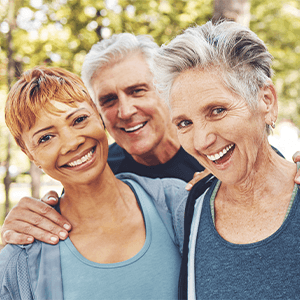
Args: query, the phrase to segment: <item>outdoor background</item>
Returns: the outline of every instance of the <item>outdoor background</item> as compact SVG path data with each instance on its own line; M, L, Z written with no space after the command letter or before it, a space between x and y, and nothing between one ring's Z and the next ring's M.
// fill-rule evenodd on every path
M189 26L204 23L214 17L216 19L224 17L234 20L250 27L267 45L274 58L274 81L279 95L280 107L280 114L274 134L270 138L270 142L280 150L290 160L293 153L300 148L299 136L300 114L300 0L294 0L182 0L110 0L106 1L76 0L56 0L52 1L40 0L0 0L0 227L9 209L23 196L39 196L51 189L61 192L61 186L32 165L27 158L16 146L9 133L4 121L4 107L8 90L22 72L36 65L60 66L80 75L81 66L85 56L93 44L102 39L109 38L113 33L130 32L136 34L150 34L159 45L167 43L176 35Z

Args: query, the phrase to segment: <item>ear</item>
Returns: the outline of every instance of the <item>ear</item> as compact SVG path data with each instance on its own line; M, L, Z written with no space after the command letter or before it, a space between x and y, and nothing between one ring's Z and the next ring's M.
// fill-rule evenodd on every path
M263 111L265 115L265 123L269 125L270 125L274 122L276 122L278 114L278 103L277 94L274 85L271 80L268 80L265 85L261 88L260 93L260 97L261 103L263 107Z

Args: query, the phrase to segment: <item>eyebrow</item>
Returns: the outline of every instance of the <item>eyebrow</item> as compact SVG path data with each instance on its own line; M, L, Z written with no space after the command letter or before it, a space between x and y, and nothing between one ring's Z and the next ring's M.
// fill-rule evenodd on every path
M49 126L44 128L43 128L34 133L32 137L33 137L38 134L44 131L50 130L51 129L55 127L53 126ZM85 108L79 108L68 115L66 116L66 120L70 119L73 115L77 113L79 111L87 109Z
M124 89L125 93L127 94L131 92L137 88L142 87L149 88L149 85L146 83L140 83L136 84L129 86ZM107 94L102 96L98 98L99 103L103 102L108 99L115 97L117 97L117 93L109 93Z
M87 109L83 107L81 107L83 108L79 108L71 113L66 117L66 121L67 120L70 118L79 111Z
M98 101L100 102L98 103L101 103L107 100L108 99L112 98L117 96L116 93L110 93L108 94L107 94L103 96L99 97Z
M142 87L149 88L149 85L145 83L139 83L131 86L127 86L129 87L125 88L125 92L127 93L132 91L136 89L137 88Z
M34 133L32 137L33 137L38 134L44 131L46 131L51 129L55 126L48 126L50 127L43 128Z
M186 119L186 116L182 114L183 115L179 115L173 118L172 118L171 122L175 124L177 124L179 120Z

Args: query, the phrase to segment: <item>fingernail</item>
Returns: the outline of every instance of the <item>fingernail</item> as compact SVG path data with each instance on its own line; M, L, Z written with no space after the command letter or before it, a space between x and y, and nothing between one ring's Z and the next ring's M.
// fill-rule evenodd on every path
M60 232L59 234L61 238L65 239L67 237L67 233L63 232Z
M63 226L66 230L70 230L71 228L72 227L68 224L64 224Z
M57 200L58 199L53 196L49 196L48 198L49 202L50 200L57 201Z
M29 242L33 242L34 240L34 238L32 237L28 237L27 240Z
M58 237L54 236L53 236L50 238L52 242L57 242L58 241Z
M185 189L189 191L192 187L192 186L193 185L188 183L185 188Z

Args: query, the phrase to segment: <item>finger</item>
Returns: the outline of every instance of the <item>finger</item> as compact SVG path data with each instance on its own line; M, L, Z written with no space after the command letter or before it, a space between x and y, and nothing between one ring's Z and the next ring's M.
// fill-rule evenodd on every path
M18 205L12 209L7 218L10 222L14 219L20 220L24 220L23 216L24 213L30 211L40 216L34 223L35 226L39 227L39 223L40 223L44 217L59 226L63 230L71 230L71 224L60 214L52 207L45 203L32 198L27 197L21 199ZM25 221L30 222L28 223L33 223L31 219L33 216L28 217L26 213L27 218ZM42 228L50 232L52 231L52 227L46 227ZM10 214L15 218L9 218ZM46 223L50 225L53 223ZM52 232L55 234L58 232ZM47 221L43 220L45 222Z
M13 230L8 230L4 231L3 236L3 240L5 243L14 244L28 244L33 242L34 240L33 236L23 233L28 231L33 233L36 238L37 239L43 242L50 244L56 244L59 242L59 238L56 236L50 233L33 226L27 223L24 223L20 221L18 223L17 221L19 227L22 227L22 232L20 232Z
M66 239L68 235L68 231L58 225L50 220L32 211L24 210L22 213L22 217L21 219L14 217L12 222L8 218L4 224L5 228L16 231L16 232L25 234L33 236L36 239L40 240L41 236L41 232L45 231L45 235L49 236L49 234L56 236L62 239ZM38 228L40 230L35 230Z
M295 176L295 183L299 185L300 185L300 170L299 166L300 162L297 162L297 172ZM300 186L299 187L300 189Z
M12 230L7 230L3 232L2 237L2 241L3 245L10 244L29 244L33 242L34 240L34 238L28 235L18 233Z
M59 200L58 194L54 191L50 191L44 195L41 199L41 201L47 203L49 205L53 206L57 204L58 202L58 198Z
M300 151L297 151L292 157L293 160L296 164L296 162L300 162Z
M204 171L200 172L196 172L194 175L193 179L186 185L185 189L188 191L190 191L193 186L199 181L205 177L210 174L210 171L206 169Z

